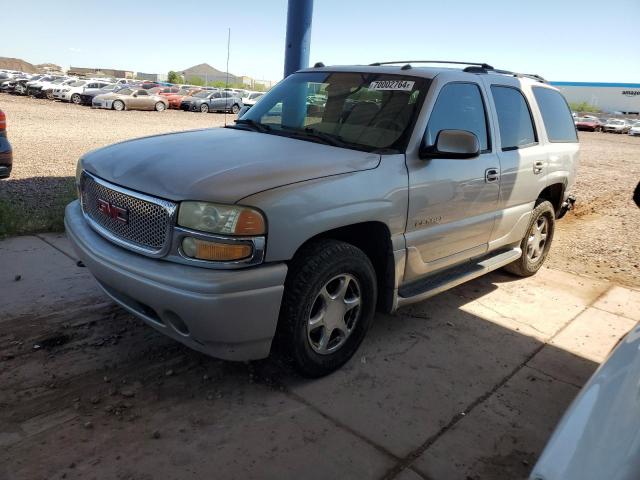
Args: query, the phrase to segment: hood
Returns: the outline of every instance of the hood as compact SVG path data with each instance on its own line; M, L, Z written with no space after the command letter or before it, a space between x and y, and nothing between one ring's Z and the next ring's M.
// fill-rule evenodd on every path
M227 128L216 128L148 137L119 143L86 154L83 158L84 169L101 178L118 185L147 194L176 201L193 200L232 203L252 194L284 185L322 177L376 168L380 161L380 155L288 138L280 136Z

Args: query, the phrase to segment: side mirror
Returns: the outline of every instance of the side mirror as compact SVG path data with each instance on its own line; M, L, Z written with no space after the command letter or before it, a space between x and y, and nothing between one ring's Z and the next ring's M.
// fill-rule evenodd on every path
M135 98L137 98L138 94L136 93L135 92L132 96Z
M419 152L420 158L427 159L435 158L452 159L469 159L477 157L480 152L479 142L477 136L473 133L468 131L462 130L445 129L438 132L436 139L435 145L422 145Z
M250 108L250 106L244 106L239 110L238 114L238 118L242 118L242 117Z

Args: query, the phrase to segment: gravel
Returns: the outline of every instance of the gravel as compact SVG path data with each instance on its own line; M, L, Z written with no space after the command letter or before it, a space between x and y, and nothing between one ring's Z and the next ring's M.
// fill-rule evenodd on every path
M15 203L23 202L28 210L53 202L68 190L74 176L77 158L87 151L130 138L168 132L222 126L225 120L224 114L187 113L182 111L148 112L131 111L119 112L99 110L62 103L0 94L0 107L7 115L9 137L14 149L14 169L10 180L0 182L0 197ZM640 211L632 202L633 189L640 179L640 138L622 135L581 132L581 164L574 192L577 197L576 210L558 222L554 244L547 262L549 267L609 280L629 286L640 287ZM226 120L231 123L234 117L227 114Z

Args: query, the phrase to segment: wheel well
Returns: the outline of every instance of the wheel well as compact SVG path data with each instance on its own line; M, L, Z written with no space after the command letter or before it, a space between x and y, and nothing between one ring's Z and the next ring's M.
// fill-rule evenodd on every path
M556 213L559 212L562 205L565 186L563 183L557 183L546 187L537 197L549 201L553 206Z
M378 310L390 312L393 306L394 280L394 262L393 251L389 229L384 223L372 221L350 225L323 232L309 239L300 248L318 239L331 239L343 241L359 248L368 256L376 272L378 288Z

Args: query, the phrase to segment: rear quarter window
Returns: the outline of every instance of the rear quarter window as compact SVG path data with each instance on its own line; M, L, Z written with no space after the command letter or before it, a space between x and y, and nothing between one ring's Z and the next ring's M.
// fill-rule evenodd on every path
M533 87L533 93L542 115L545 128L548 138L550 142L556 142L569 143L578 141L574 122L568 105L564 97L558 92L549 88L539 87Z

